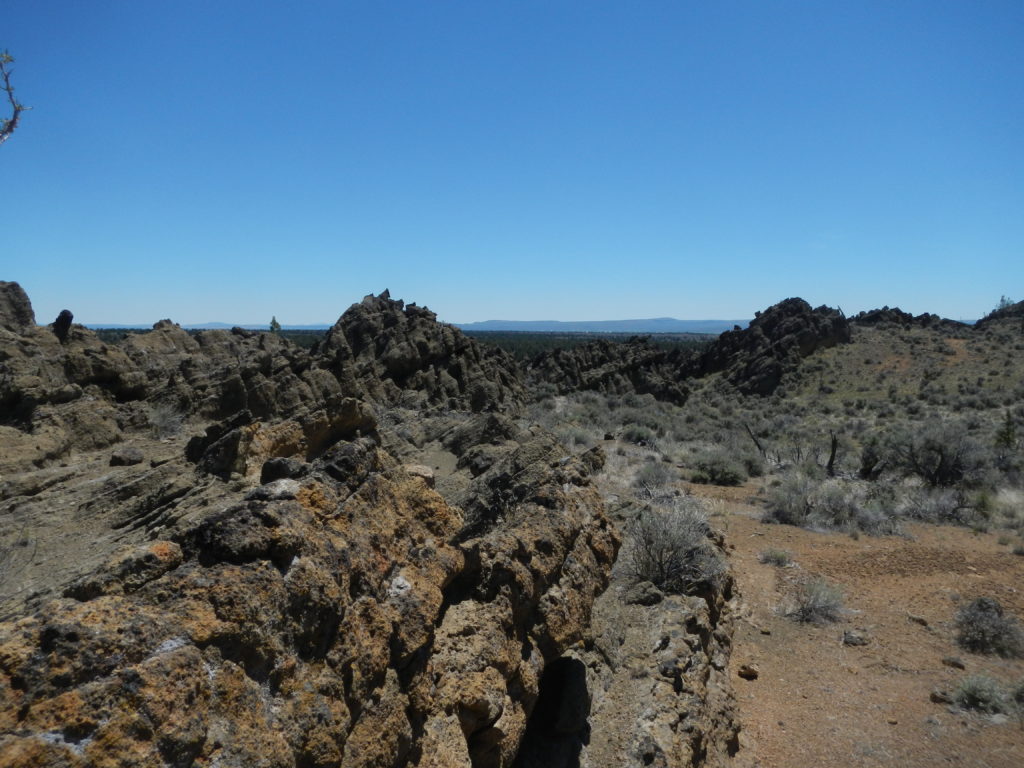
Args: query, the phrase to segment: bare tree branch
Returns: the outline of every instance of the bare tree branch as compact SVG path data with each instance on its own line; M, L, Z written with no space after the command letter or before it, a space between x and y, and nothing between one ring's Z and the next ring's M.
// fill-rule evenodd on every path
M2 87L12 108L12 117L0 121L0 144L4 143L13 133L17 126L22 112L29 108L18 102L14 96L14 88L9 80L13 72L10 66L15 60L6 50L0 56L0 79L2 79Z

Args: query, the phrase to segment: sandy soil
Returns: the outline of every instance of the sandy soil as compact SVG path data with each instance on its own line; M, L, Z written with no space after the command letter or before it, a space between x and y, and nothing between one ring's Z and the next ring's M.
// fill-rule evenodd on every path
M807 768L831 765L925 767L948 765L994 768L1024 765L1024 721L961 712L930 699L934 690L952 691L965 676L983 673L1008 683L1024 680L1024 661L970 654L956 646L953 619L957 606L978 596L993 596L1016 615L1024 618L1024 557L1015 555L992 534L977 534L965 528L924 525L907 526L907 537L853 538L846 534L813 532L787 526L762 524L753 485L741 490L693 486L691 492L716 499L714 522L726 529L732 562L743 602L732 655L731 670L744 728L743 763L768 768ZM841 622L819 626L797 623L784 615L801 580L820 575L843 588L847 612ZM767 549L783 549L792 554L793 564L785 569L759 563L758 554ZM843 645L843 631L853 630L869 640L865 646ZM759 677L748 681L737 674L743 664L757 665ZM951 656L961 661L965 669L950 666Z

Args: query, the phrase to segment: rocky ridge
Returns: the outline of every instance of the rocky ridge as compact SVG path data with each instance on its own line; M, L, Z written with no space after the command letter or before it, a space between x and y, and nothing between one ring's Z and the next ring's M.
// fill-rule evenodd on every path
M0 385L4 438L1 514L9 524L3 544L3 605L13 619L0 627L0 763L16 765L266 765L270 766L509 765L516 754L546 666L584 639L594 598L606 585L619 540L589 482L603 456L568 457L549 437L503 423L501 444L473 462L476 526L466 526L466 513L434 490L431 470L405 466L383 449L379 419L393 403L439 413L449 432L467 435L451 444L468 456L499 410L514 413L522 401L515 368L413 305L371 296L345 313L317 350L308 355L270 334L212 331L193 337L169 321L114 347L77 325L63 338L31 323L31 305L14 283L0 290ZM154 407L172 408L186 434L161 437Z

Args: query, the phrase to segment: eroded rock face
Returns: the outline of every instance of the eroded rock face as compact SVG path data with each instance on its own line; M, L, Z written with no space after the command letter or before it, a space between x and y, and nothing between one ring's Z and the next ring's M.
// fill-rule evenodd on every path
M74 584L36 615L0 626L0 765L185 765L207 761L226 766L510 765L532 707L545 664L584 637L594 596L604 588L618 542L582 472L563 485L558 463L530 468L542 480L534 495L552 500L546 507L526 500L487 534L455 544L463 518L416 474L407 472L368 440L356 445L344 481L331 477L332 456L314 463L305 479L274 481L266 494L221 495L222 506L187 511L160 539L116 553L99 571Z
M84 326L71 325L62 341L46 329L34 325L31 305L18 284L6 282L0 294L3 324L0 328L0 455L0 472L50 464L73 451L100 448L122 441L126 429L146 427L147 409L159 406L189 418L232 424L258 434L235 434L232 441L256 443L264 458L295 455L311 458L336 441L374 430L372 407L402 402L413 407L436 406L458 410L517 412L523 395L517 367L506 354L482 347L451 326L440 324L427 309L372 295L348 310L313 353L293 346L275 334L246 331L242 329L206 331L193 336L167 319L156 323L151 333L130 336L118 345L105 344ZM243 460L227 470L253 472L252 462ZM296 423L286 429L267 426L282 418ZM129 408L126 404L145 401L146 408Z
M605 587L619 541L589 480L602 456L570 457L542 433L524 433L506 415L520 406L517 373L427 312L383 297L369 299L345 315L319 350L309 355L268 334L214 331L193 337L168 321L119 345L105 345L89 330L72 324L63 345L49 329L31 325L0 329L0 394L4 410L0 513L8 524L12 571L4 576L0 630L0 764L26 766L456 766L510 766L533 708L545 666L585 638L594 599ZM477 525L466 526L466 512L434 491L430 467L402 465L381 448L378 419L391 402L439 407L442 430L464 457L486 440L487 458L476 458ZM186 434L155 436L154 406L173 405Z
M424 307L393 300L386 291L379 296L368 296L345 312L314 351L319 364L336 373L342 383L363 391L368 398L377 402L440 405L459 410L516 412L524 395L516 365L510 356L499 350L481 346L452 326L437 323L435 314Z

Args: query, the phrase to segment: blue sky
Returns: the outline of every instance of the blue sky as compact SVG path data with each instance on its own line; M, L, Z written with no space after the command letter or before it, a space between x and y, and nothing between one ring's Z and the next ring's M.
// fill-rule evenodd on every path
M43 323L67 306L82 322L265 322L274 314L284 324L331 322L352 302L388 287L394 297L425 304L452 323L494 319L744 318L790 295L853 312L885 305L962 319L983 316L1003 294L1024 299L1024 2L561 2L313 2L0 0L0 44L17 58L14 82L20 100L34 108L0 151L4 198L0 211L0 277L25 286Z

